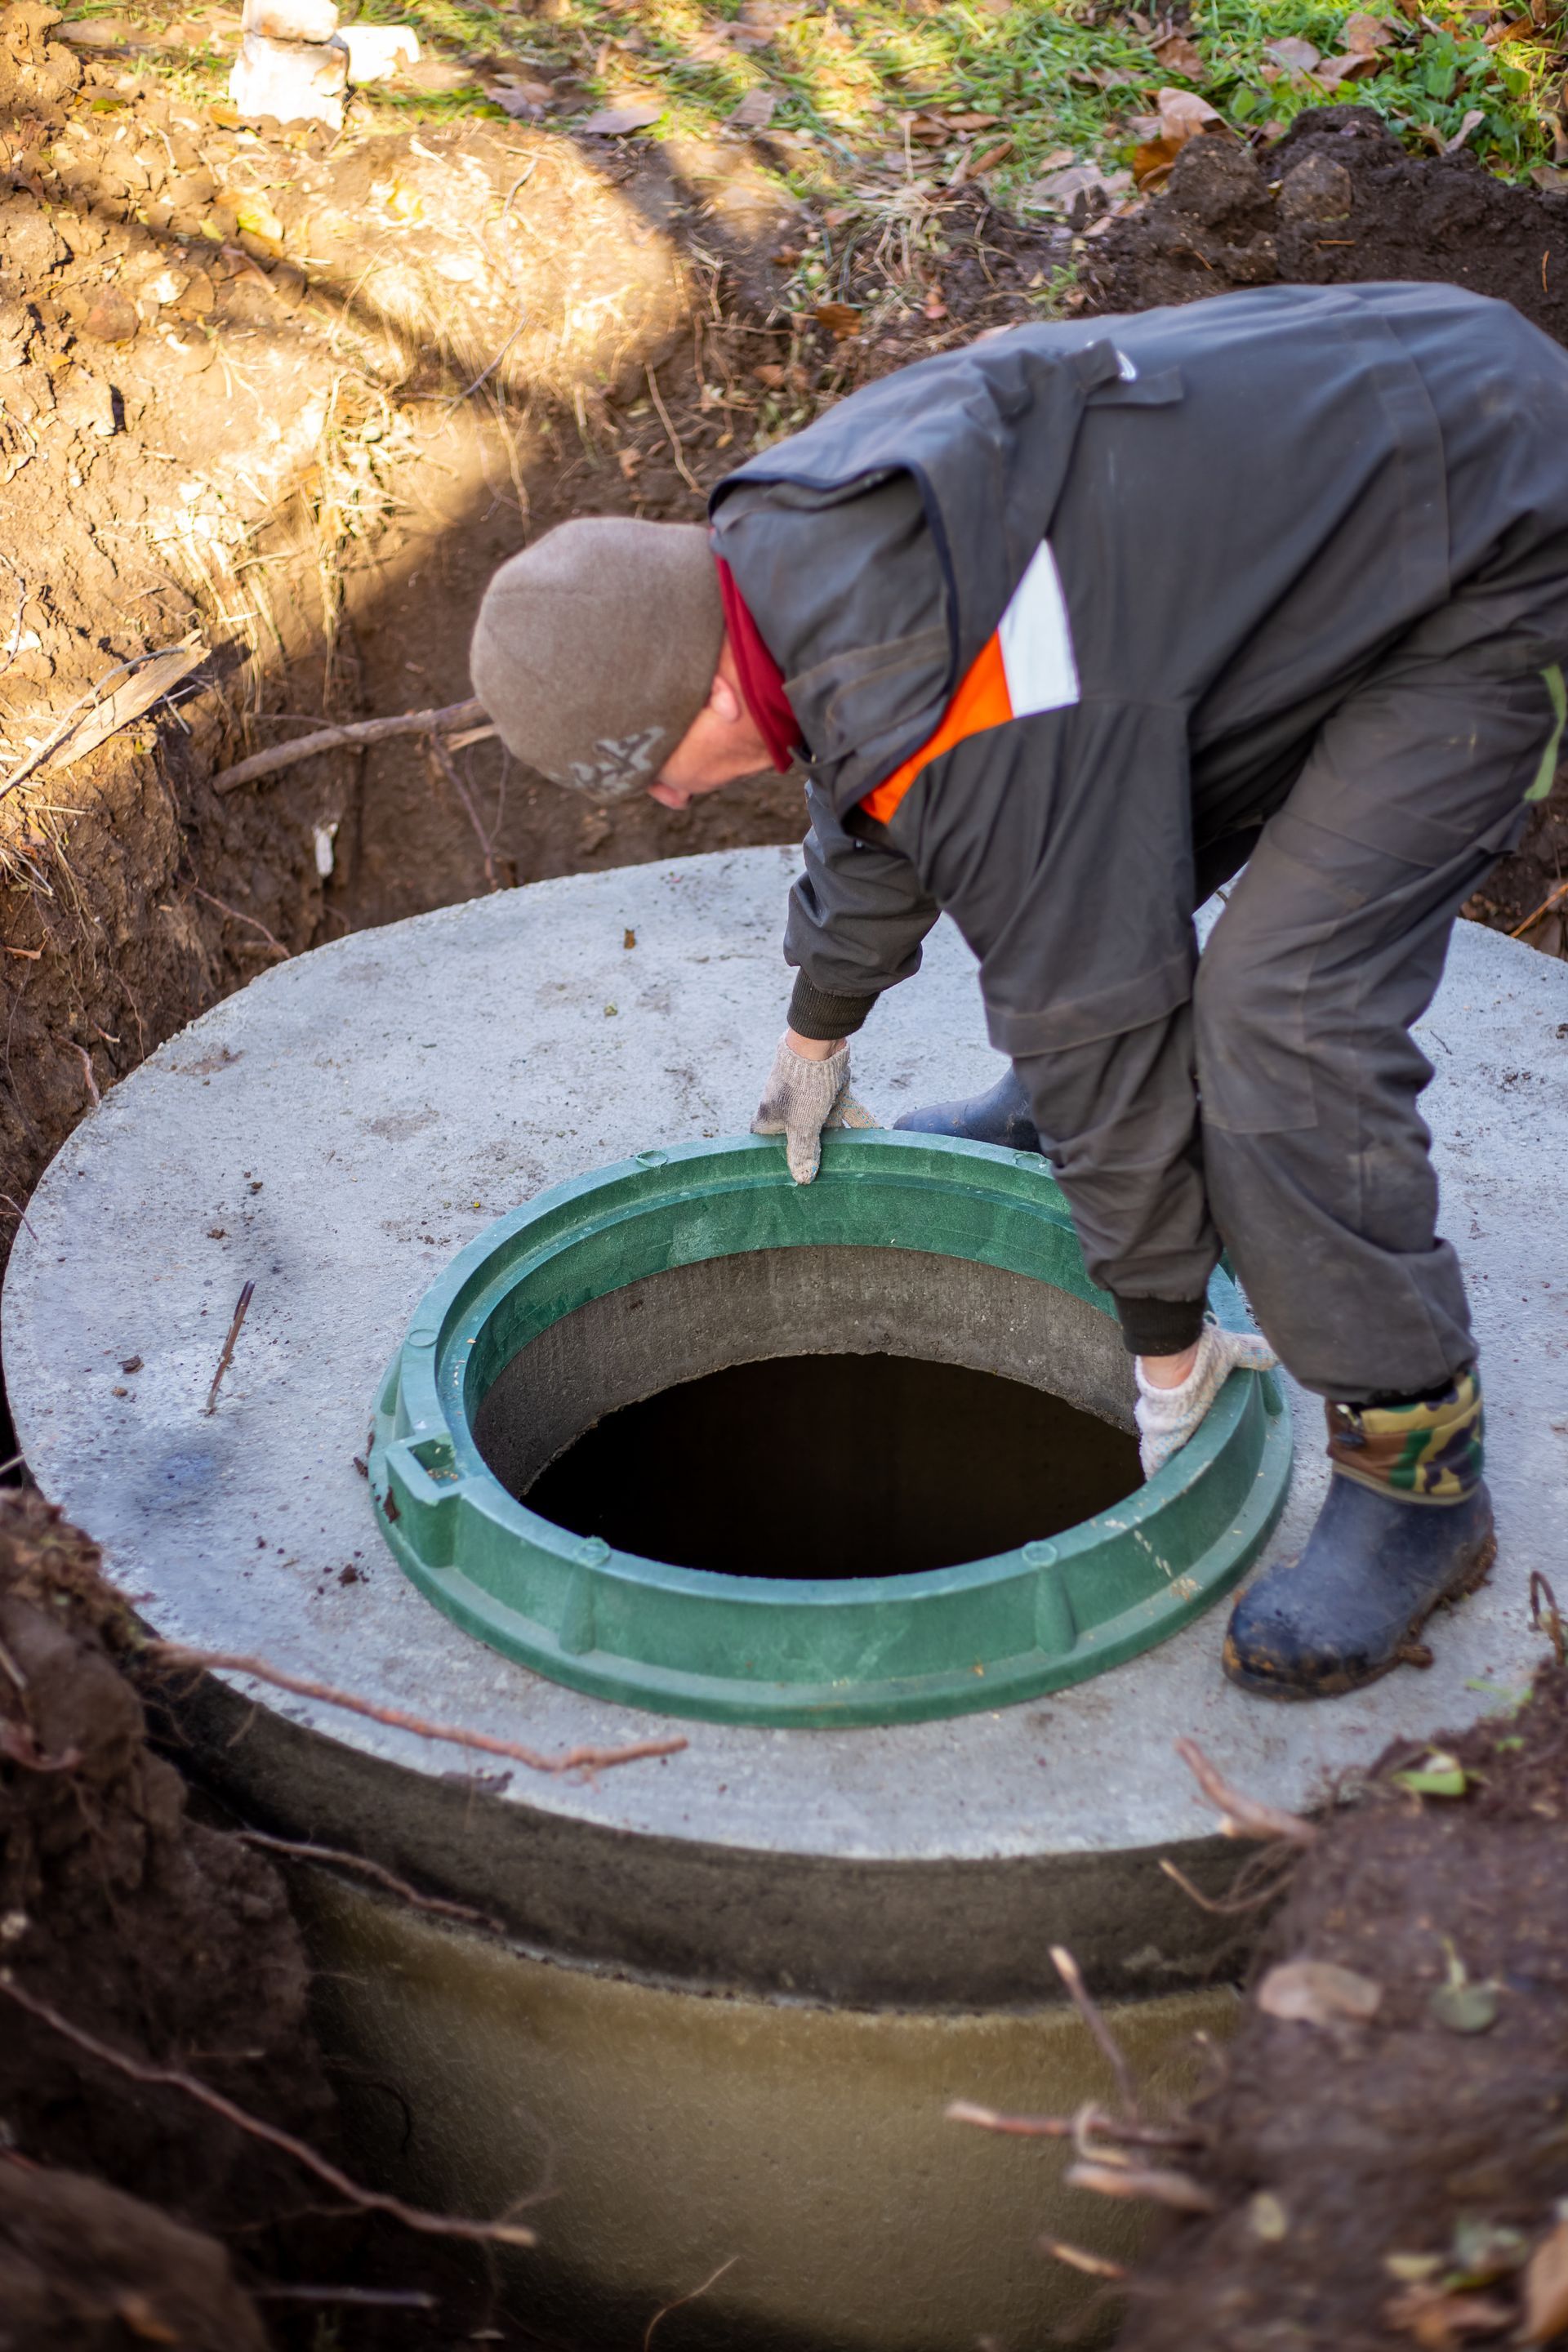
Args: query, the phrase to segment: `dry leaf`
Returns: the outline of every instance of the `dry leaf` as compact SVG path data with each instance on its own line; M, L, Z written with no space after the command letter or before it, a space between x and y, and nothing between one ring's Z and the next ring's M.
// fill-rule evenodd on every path
M179 2346L182 2331L168 2325L157 2315L149 2299L139 2292L131 2291L121 2293L116 2304L116 2315L126 2328L141 2341L165 2346Z
M841 302L828 302L816 306L814 314L816 322L837 340L847 340L858 332L862 313L859 308Z
M1506 2306L1486 2297L1449 2293L1436 2285L1414 2284L1384 2306L1383 2320L1396 2333L1409 2336L1426 2352L1459 2352L1464 2344L1478 2337L1494 2336L1507 2330L1512 2315Z
M1032 184L1024 194L1026 203L1068 211L1081 194L1090 200L1102 195L1107 202L1121 194L1131 185L1132 174L1124 170L1107 173L1095 164L1077 164L1047 173Z
M780 389L784 385L786 371L782 364L775 362L762 362L754 366L752 371L752 377L769 389Z
M621 136L647 128L660 118L666 110L666 102L659 98L628 102L595 110L576 126L581 134L607 137Z
M488 94L512 119L532 118L542 114L553 101L554 92L552 85L543 82L503 75L488 85Z
M1351 16L1341 30L1343 48L1352 51L1375 52L1391 45L1396 37L1394 31L1384 20L1368 14L1357 14Z
M1285 2021L1304 2022L1322 2026L1346 2020L1364 2021L1374 2015L1383 1999L1383 1987L1363 1975L1331 1962L1304 1959L1274 1966L1266 1975L1258 1991L1258 2004L1265 2014Z
M1486 121L1485 110L1474 109L1466 111L1458 130L1444 145L1443 153L1449 154L1456 152L1465 146L1472 131Z
M927 320L935 322L945 319L950 315L940 285L934 284L928 289L922 307L922 314Z
M1194 92L1168 88L1156 93L1161 136L1173 139L1180 143L1202 131L1210 124L1223 126L1222 118L1215 108Z
M1003 118L994 113L961 112L948 114L946 118L951 130L965 134L994 127Z
M748 130L762 130L770 122L778 102L778 95L763 85L758 85L746 92L727 119L731 127Z
M1321 62L1321 54L1310 41L1295 37L1285 37L1265 44L1265 55L1291 73L1312 73Z
M1322 59L1312 77L1324 88L1334 89L1346 79L1363 78L1376 72L1382 64L1382 58L1373 51L1356 51Z
M1461 1981L1448 1983L1433 1991L1428 2004L1435 2020L1449 2031L1464 2035L1488 2032L1497 2020L1500 2006L1497 1988L1489 1982L1472 1983Z
M1191 40L1183 33L1173 31L1152 45L1152 53L1163 70L1182 76L1191 80L1201 81L1206 79L1206 68L1204 60Z
M98 706L85 714L76 728L49 756L50 765L66 770L120 730L146 712L205 658L205 649L200 646L174 648L152 659Z
M225 186L218 191L214 200L216 205L232 211L240 228L274 246L280 246L284 234L283 226L263 192Z
M1152 193L1163 184L1184 142L1160 137L1142 142L1134 151L1131 166L1134 181L1141 192Z
M1568 2328L1568 2218L1563 2219L1535 2250L1525 2271L1522 2339L1525 2344L1546 2344Z

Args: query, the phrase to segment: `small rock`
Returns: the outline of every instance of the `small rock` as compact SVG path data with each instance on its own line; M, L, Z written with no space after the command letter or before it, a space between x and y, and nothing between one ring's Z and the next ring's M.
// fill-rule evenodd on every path
M1302 160L1284 177L1279 195L1279 209L1286 218L1321 223L1342 221L1350 215L1353 201L1353 182L1344 166L1319 154Z

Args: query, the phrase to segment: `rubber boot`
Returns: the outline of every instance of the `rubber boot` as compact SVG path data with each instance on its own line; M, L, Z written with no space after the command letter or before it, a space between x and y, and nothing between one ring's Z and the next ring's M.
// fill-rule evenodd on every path
M1233 1611L1223 1653L1228 1678L1249 1692L1285 1699L1331 1696L1363 1687L1403 1663L1424 1666L1433 1660L1419 1633L1434 1609L1458 1601L1485 1580L1497 1552L1489 1496L1483 1482L1461 1501L1434 1504L1392 1494L1336 1473L1331 1476L1330 1492L1300 1559L1268 1568L1241 1596Z
M988 1092L970 1098L915 1109L893 1122L898 1129L956 1136L1019 1151L1038 1150L1038 1134L1023 1088L1011 1066Z

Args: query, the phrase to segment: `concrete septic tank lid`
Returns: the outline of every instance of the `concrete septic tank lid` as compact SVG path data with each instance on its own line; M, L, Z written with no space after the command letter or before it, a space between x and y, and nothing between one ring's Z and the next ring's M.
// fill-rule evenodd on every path
M781 1725L879 1724L992 1708L1087 1679L1166 1639L1232 1588L1275 1527L1289 1477L1290 1447L1284 1398L1273 1376L1235 1372L1195 1442L1127 1499L1062 1532L965 1565L885 1576L870 1556L858 1578L773 1580L746 1574L743 1528L728 1575L649 1560L559 1528L514 1496L605 1404L629 1402L690 1372L689 1292L659 1313L660 1278L702 1266L811 1251L870 1252L918 1286L958 1265L1004 1269L1034 1294L978 1334L988 1370L1023 1326L1032 1361L1080 1389L1121 1353L1109 1302L1089 1282L1065 1201L1040 1156L910 1134L843 1134L826 1138L821 1171L809 1187L790 1181L779 1142L749 1137L658 1150L548 1192L472 1242L420 1301L381 1399L369 1468L384 1537L417 1586L459 1624L508 1654L579 1688L700 1718ZM762 1290L763 1330L748 1333L729 1312L716 1339L719 1362L855 1334L859 1321L829 1274L831 1307L804 1336L784 1313L776 1280ZM525 1466L503 1485L478 1434L486 1408L547 1337L555 1342L523 1405ZM587 1305L633 1292L644 1322L583 1333L587 1374L568 1360ZM1212 1305L1222 1322L1247 1325L1235 1285L1216 1272ZM873 1343L920 1353L922 1337L889 1331L884 1313ZM1087 1307L1101 1326L1085 1350L1077 1307Z
M637 1151L745 1131L784 1017L780 928L795 854L764 848L542 883L348 939L270 971L163 1046L85 1118L41 1181L16 1241L5 1290L5 1369L20 1444L42 1488L104 1545L108 1566L159 1633L199 1647L253 1655L390 1707L552 1751L668 1735L669 1717L571 1688L497 1654L428 1604L384 1550L363 1473L368 1403L432 1278L501 1212ZM1562 1578L1558 1509L1568 1460L1568 1231L1562 1213L1568 967L1461 923L1442 991L1417 1036L1437 1072L1423 1106L1436 1134L1444 1222L1468 1271L1483 1357L1500 1558L1490 1584L1433 1628L1436 1664L1332 1703L1283 1708L1244 1696L1221 1677L1217 1612L1110 1673L1036 1701L922 1723L826 1731L690 1722L683 1752L595 1777L497 1770L474 1805L475 1757L236 1675L208 1678L191 1700L191 1738L252 1813L392 1858L501 1916L539 1947L674 1979L880 2002L1037 1999L1046 1924L1101 1984L1140 1992L1189 1982L1215 1932L1153 1866L1168 1852L1223 1886L1226 1852L1171 1744L1195 1736L1231 1779L1267 1801L1299 1808L1391 1739L1469 1720L1493 1702L1472 1685L1518 1688L1541 1654L1526 1603L1531 1570ZM985 1083L994 1073L970 955L943 924L916 980L889 993L855 1048L858 1091L880 1116ZM1293 1392L1297 1463L1270 1556L1299 1547L1324 1490L1318 1402ZM216 1412L203 1409L237 1295L248 1278L257 1291Z

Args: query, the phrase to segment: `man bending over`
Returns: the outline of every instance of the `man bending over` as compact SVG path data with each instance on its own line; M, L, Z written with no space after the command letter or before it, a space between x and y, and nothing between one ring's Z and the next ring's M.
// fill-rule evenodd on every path
M565 524L500 570L473 639L473 682L512 752L548 777L603 797L646 791L672 809L767 767L805 763L810 825L784 938L795 992L756 1126L784 1136L792 1175L812 1180L824 1127L851 1117L848 1042L883 992L917 971L923 937L945 908L977 956L991 1038L1012 1066L992 1092L900 1123L1046 1152L1070 1203L1090 1276L1112 1295L1136 1371L1144 1465L1151 1473L1192 1436L1231 1370L1268 1351L1205 1320L1206 1285L1224 1244L1266 1338L1297 1379L1327 1401L1329 1496L1300 1559L1266 1570L1235 1606L1225 1667L1247 1690L1299 1697L1352 1690L1415 1655L1425 1619L1481 1581L1494 1555L1475 1345L1456 1254L1436 1233L1436 1188L1417 1099L1432 1071L1410 1034L1437 986L1452 921L1553 779L1568 648L1568 358L1509 309L1441 286L1254 290L1135 317L1025 328L889 376L739 468L714 491L710 528L610 520ZM1200 958L1193 910L1227 882L1229 898Z

